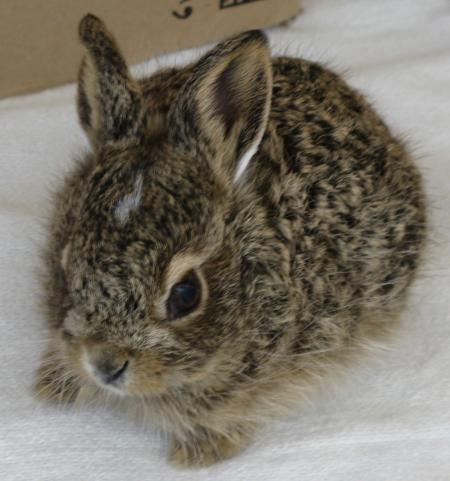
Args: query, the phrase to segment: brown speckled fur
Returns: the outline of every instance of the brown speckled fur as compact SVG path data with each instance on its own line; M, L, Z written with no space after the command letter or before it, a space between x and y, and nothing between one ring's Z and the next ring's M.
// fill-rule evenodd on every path
M70 402L97 384L86 368L86 358L121 366L126 359L129 363L124 384L119 388L124 404L142 406L172 435L171 460L181 466L204 465L229 457L244 448L259 425L298 402L299 396L318 376L331 372L370 342L383 336L395 321L417 267L425 232L424 202L419 174L407 152L365 101L338 76L313 62L284 57L271 59L263 33L250 31L220 44L197 63L180 69L165 69L144 80L133 80L113 39L99 20L89 15L80 23L80 37L88 52L80 70L78 103L81 124L90 138L93 150L79 163L57 195L46 257L46 308L53 337L38 375L37 391L46 398ZM167 321L164 301L171 286L193 267L203 284L201 305L193 313L174 321ZM233 181L238 159L264 130L264 138L242 178ZM139 203L121 220L114 214L120 201L142 181L142 193Z

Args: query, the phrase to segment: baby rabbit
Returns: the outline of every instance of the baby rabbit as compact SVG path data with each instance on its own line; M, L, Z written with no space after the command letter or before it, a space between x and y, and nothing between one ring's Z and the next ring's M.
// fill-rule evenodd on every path
M222 42L191 66L161 70L147 79L133 79L113 38L99 19L89 14L82 19L79 30L85 53L78 80L78 114L93 147L70 175L57 196L46 256L46 309L53 336L38 374L37 391L46 398L70 402L86 390L114 393L128 405L144 406L171 436L170 460L180 466L207 465L239 453L251 440L259 426L293 406L316 379L352 359L372 340L382 338L395 322L416 269L425 238L424 200L419 173L406 151L364 99L338 76L313 62L285 57L271 58L264 33L252 30Z

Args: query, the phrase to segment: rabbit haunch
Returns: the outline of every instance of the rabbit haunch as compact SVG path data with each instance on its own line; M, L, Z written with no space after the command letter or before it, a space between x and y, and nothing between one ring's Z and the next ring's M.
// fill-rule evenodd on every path
M142 411L142 420L152 416L171 435L170 460L180 466L207 465L242 451L262 424L295 406L320 382L330 379L387 335L395 325L418 265L425 238L425 204L420 175L411 157L362 96L337 75L316 63L285 57L272 58L263 32L246 32L218 44L195 63L179 68L168 68L140 80L133 79L113 37L98 18L88 14L80 23L80 37L85 50L77 87L79 120L89 139L93 150L80 161L57 193L45 258L45 307L52 335L38 375L37 390L44 397L62 402L102 397L109 391L122 394L125 405Z

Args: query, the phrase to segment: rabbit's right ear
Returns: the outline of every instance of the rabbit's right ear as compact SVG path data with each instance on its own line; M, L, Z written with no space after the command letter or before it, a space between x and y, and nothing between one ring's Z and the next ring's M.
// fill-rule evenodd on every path
M135 136L142 117L142 108L141 93L139 87L131 77L124 59L112 36L101 21L93 15L87 14L81 21L79 27L79 35L86 52L79 71L78 88L78 111L80 122L90 139L94 147L100 146L106 143L123 140Z
M173 144L186 151L193 151L194 157L202 153L208 158L216 174L229 180L238 180L245 171L249 161L257 150L266 129L271 104L272 82L272 69L269 49L265 35L260 31L249 31L231 38L221 43L205 55L193 68L192 76L180 91L169 113L170 136Z

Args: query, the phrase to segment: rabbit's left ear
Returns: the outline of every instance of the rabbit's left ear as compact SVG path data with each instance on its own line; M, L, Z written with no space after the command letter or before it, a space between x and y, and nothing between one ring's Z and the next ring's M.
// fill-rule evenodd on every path
M193 68L193 74L181 90L169 114L170 135L173 144L186 150L203 151L211 162L214 170L220 175L225 175L229 179L238 179L244 171L250 159L256 151L265 131L270 110L272 85L272 71L270 54L265 35L260 31L249 31L223 42L205 55Z
M90 139L93 146L98 146L108 142L113 142L129 138L135 135L141 120L142 110L141 92L138 85L132 80L124 59L112 36L101 21L93 15L87 14L81 21L79 27L79 35L86 52L79 71L78 88L78 110L80 122Z

